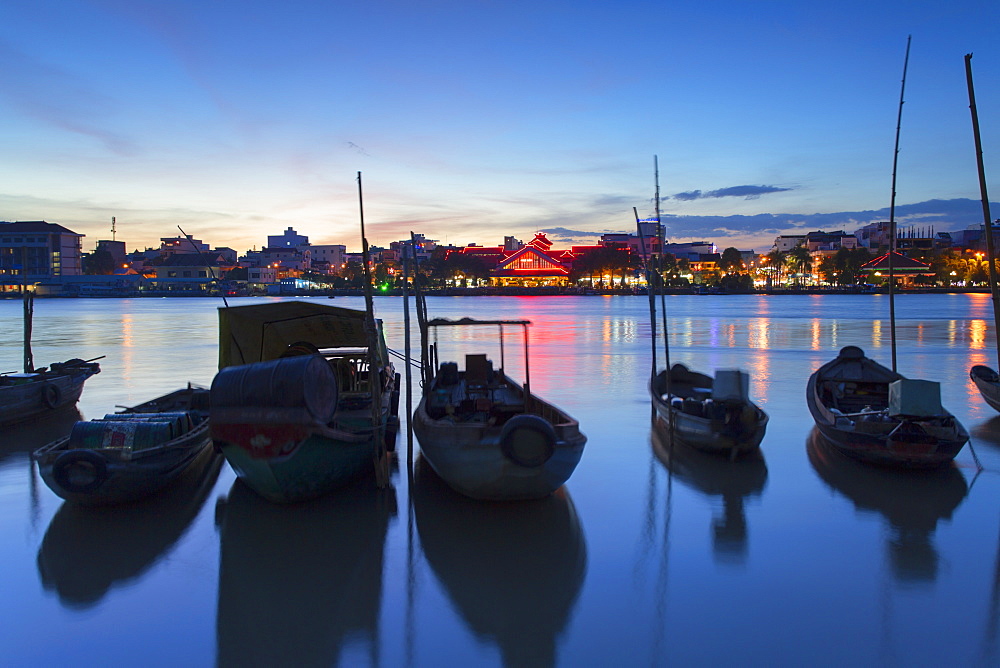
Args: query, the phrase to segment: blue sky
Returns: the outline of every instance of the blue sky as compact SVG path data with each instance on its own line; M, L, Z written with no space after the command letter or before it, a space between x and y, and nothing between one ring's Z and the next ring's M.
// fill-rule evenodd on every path
M653 210L653 156L658 155L663 211L671 240L708 238L722 245L767 250L777 231L857 226L883 217L890 200L893 143L907 35L913 35L903 112L896 203L910 206L900 224L935 223L940 231L975 222L976 208L960 217L950 200L979 199L963 57L972 52L990 193L1000 199L1000 80L1000 2L950 2L544 2L452 0L280 2L97 0L88 2L4 0L0 25L0 220L49 220L86 234L85 249L109 235L112 215L129 249L146 247L183 230L211 244L246 250L291 226L315 243L341 243L359 249L356 172L363 171L366 225L370 242L383 245L416 231L450 244L497 244L506 233L526 240L542 229L559 245L594 242L597 234L634 229L633 205L645 216Z

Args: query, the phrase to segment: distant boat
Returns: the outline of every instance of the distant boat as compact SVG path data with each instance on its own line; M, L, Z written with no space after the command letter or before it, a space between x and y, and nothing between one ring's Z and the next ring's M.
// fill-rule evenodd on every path
M257 493L274 502L295 502L321 496L366 473L373 473L392 446L398 427L398 378L389 359L381 324L368 312L309 302L286 301L220 309L220 369L211 386L211 435L241 480Z
M501 367L495 370L485 354L466 354L465 368L460 370L456 362L443 362L436 370L434 364L425 363L424 367L430 378L413 416L413 428L426 461L453 489L469 497L480 499L518 499L541 498L554 492L570 477L581 458L586 441L576 419L530 392L527 343L528 320L475 320L466 318L456 321L437 319L423 323L422 336L426 341L428 329L455 326L487 326L499 329ZM523 385L510 378L504 370L503 331L504 326L521 327L524 338L525 380Z
M910 380L866 357L861 349L855 346L847 346L841 350L836 358L822 366L810 376L807 386L807 404L820 432L826 440L844 454L866 462L892 466L920 468L941 466L953 460L969 438L969 434L957 419L940 405L940 384L931 381Z
M85 380L100 372L100 367L96 360L71 359L65 362L52 364L47 368L34 368L30 348L33 308L33 293L24 289L24 369L22 373L0 374L0 427L39 418L56 411L75 406L81 395Z
M736 458L758 450L766 430L769 416L749 399L749 375L738 369L718 369L713 376L689 370L685 365L670 363L668 320L664 295L666 285L651 253L644 267L649 293L652 358L648 388L657 425L667 429L669 438L704 452ZM657 372L657 314L655 294L660 293L665 367ZM660 223L658 162L654 155L656 222L659 248L664 248L663 227ZM645 244L637 211L636 221L641 243Z
M63 499L83 505L109 505L131 502L156 493L174 480L196 461L212 452L208 426L208 389L189 387L96 420L77 422L69 435L34 451L33 457L46 484Z
M970 370L970 378L979 390L982 397L987 404L996 410L1000 412L1000 375L991 368L985 365L974 365Z
M650 397L661 427L672 431L672 436L680 442L703 452L736 458L759 450L769 419L766 413L750 400L748 391L749 377L744 371L717 369L714 377L688 370L683 364L673 364L668 382L666 370L661 370L651 378L649 385Z

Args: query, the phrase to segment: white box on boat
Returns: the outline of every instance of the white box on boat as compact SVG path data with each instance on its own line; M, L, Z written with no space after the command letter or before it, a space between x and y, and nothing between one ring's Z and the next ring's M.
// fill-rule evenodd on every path
M715 371L712 392L712 398L715 400L749 402L749 375L739 370L720 369Z
M934 381L907 379L900 379L889 384L889 415L926 416L943 415L945 412L941 405L940 383Z

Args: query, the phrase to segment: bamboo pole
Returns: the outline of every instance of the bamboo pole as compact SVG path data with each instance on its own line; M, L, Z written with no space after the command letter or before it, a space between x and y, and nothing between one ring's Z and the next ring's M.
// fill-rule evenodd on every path
M372 396L371 418L375 445L375 465L377 485L381 488L388 487L389 467L385 437L386 422L382 420L382 405L381 368L378 364L381 351L377 334L378 330L374 315L373 293L369 249L365 232L362 181L360 170L357 175L359 202L359 211L364 271L364 291L366 307L366 315L365 326L368 344L369 386Z
M896 237L895 212L896 184L901 119L904 101L905 82L912 35L908 36L905 54L898 109L893 161L889 225L890 231L888 262L889 298L890 316L891 366L893 372L897 372L897 352L895 326L894 289L894 257Z
M403 261L404 279L404 289L403 293L404 305L404 345L406 392L407 392L406 405L407 435L407 468L408 476L412 481L413 456L412 395L411 348L410 319L409 296L409 276L410 258L404 243L403 247L404 253ZM411 242L410 251L414 250Z
M967 83L974 137L979 181L987 244L988 270L994 314L994 332L997 346L998 364L1000 364L1000 301L998 301L997 280L995 264L995 247L992 231L992 218L990 212L979 125L978 113L975 98L971 64L972 54L965 54L965 64Z

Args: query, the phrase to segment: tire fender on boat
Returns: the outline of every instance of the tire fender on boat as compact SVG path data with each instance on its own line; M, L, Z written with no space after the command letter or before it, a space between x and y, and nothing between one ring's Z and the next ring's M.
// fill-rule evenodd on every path
M103 457L94 451L86 449L72 449L64 452L57 457L52 466L52 477L64 489L73 493L84 493L94 491L104 483L108 476L107 463ZM89 480L85 479L82 480L72 474L73 467L91 468L92 472Z
M42 402L47 408L52 409L56 408L59 404L61 400L61 392L58 386L51 383L45 383L41 389L41 398Z
M554 427L542 417L530 414L523 414L512 417L504 424L500 436L500 445L503 455L517 465L528 468L536 468L545 464L553 455L557 438Z

